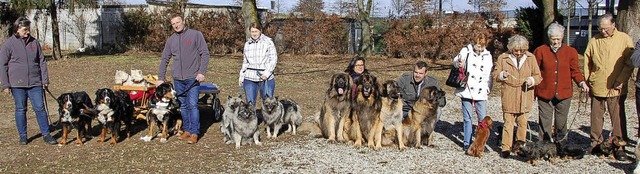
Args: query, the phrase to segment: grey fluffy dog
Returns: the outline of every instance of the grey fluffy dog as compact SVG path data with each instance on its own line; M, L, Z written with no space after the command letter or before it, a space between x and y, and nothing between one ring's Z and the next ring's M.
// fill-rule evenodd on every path
M237 115L232 121L232 130L233 139L235 143L235 148L239 149L243 139L253 139L255 144L261 146L262 144L259 139L258 120L256 113L255 108L251 102L247 103L246 104L243 100L238 108Z
M264 121L267 127L266 129L267 135L270 138L276 138L278 135L279 131L284 123L283 119L284 115L284 108L282 104L278 101L278 97L267 97L267 98L263 100L262 105L262 110L261 110ZM272 135L271 129L273 129L273 133Z
M302 123L303 119L302 118L301 111L301 107L293 100L289 99L285 99L279 101L282 105L284 109L284 119L283 117L284 124L288 124L288 127L287 132L293 131L292 132L292 134L295 135L297 134L297 127L299 127Z
M240 95L236 97L229 96L225 105L225 108L222 121L220 125L221 132L223 133L224 137L223 136L223 141L225 144L229 144L233 143L233 139L232 135L233 129L233 125L232 123L235 117L237 117L237 113L238 109L241 104L242 100L242 96Z

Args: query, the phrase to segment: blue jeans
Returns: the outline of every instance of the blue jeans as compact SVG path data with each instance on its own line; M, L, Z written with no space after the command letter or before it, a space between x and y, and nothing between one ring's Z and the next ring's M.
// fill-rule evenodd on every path
M472 128L472 116L471 118L474 109L473 107L473 103L472 103L474 100L470 99L462 98L462 106L463 124L464 138L463 142L464 146L469 146L471 141L473 131ZM478 122L480 122L487 115L486 104L486 100L475 100L475 109L478 116Z
M260 90L261 98L264 99L267 95L270 97L274 97L275 81L274 79L269 80L265 81L258 81L258 82L244 79L243 83L244 89L247 101L247 102L251 102L255 107L256 103L256 99L258 91L259 90Z
M44 104L44 92L41 86L25 88L11 88L11 92L13 96L15 104L15 115L16 125L20 137L27 137L27 120L26 116L27 106L27 100L31 100L32 107L35 112L37 120L42 136L49 135L49 125L47 115Z
M198 88L199 84L198 84L183 95L178 97L178 99L181 103L181 111L183 123L183 130L192 134L198 135L200 126L200 117L197 103L199 94ZM177 94L181 94L191 86L197 80L193 79L187 79L183 80L174 80L175 88Z

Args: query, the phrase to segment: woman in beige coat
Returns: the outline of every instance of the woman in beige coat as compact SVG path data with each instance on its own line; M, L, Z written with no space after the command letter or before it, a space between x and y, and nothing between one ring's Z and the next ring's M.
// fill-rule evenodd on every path
M516 140L520 141L524 141L526 137L527 123L534 99L534 86L540 83L542 80L541 74L534 55L528 51L528 42L526 38L520 35L515 35L508 39L508 52L499 56L495 64L495 68L493 72L494 81L500 84L502 108L503 112L504 126L502 133L501 157L506 158L510 156L510 151L513 141L513 134L514 122L517 122L518 128L516 136Z

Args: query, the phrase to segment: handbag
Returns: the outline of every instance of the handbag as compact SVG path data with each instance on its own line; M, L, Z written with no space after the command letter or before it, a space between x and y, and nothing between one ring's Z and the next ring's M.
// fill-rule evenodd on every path
M460 67L456 68L455 66L451 68L449 75L445 83L448 86L456 88L462 88L466 87L466 83L468 78L467 76L467 72L465 68L468 64L468 59L470 52L468 52L467 57L465 60L465 67Z

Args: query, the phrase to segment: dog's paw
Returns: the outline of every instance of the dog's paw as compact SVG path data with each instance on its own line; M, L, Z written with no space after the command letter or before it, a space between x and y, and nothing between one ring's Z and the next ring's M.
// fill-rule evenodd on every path
M147 135L140 138L140 139L145 142L150 142L152 138L153 137Z
M400 146L399 149L401 152L406 150L408 148L405 146Z
M332 140L330 139L326 142L333 144L337 143L336 142L336 140Z
M236 145L235 148L236 149L240 149L240 145Z
M162 143L166 143L167 142L167 138L161 138L160 141Z
M255 144L259 146L262 146L263 145L262 142L256 142Z
M374 150L377 151L381 149L381 146L374 146Z

